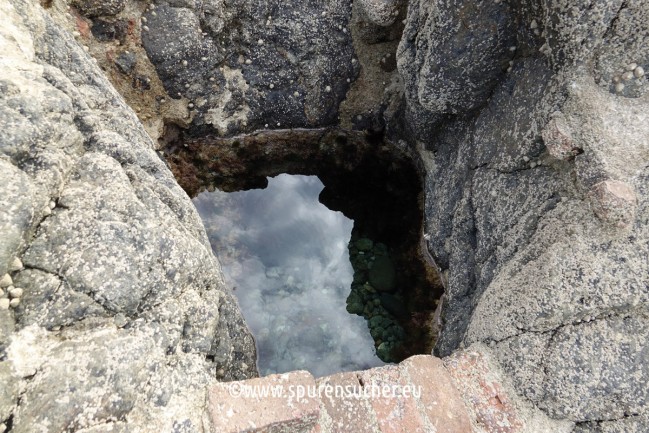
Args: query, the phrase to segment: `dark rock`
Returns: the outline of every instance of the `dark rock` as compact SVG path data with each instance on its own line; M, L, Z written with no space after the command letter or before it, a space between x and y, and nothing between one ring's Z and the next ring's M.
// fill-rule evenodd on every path
M115 63L119 70L125 74L130 74L133 70L137 62L137 59L134 53L128 52L122 52L115 61Z
M92 34L98 41L107 42L115 40L119 40L123 44L127 35L128 23L124 20L120 20L110 21L102 19L95 19L92 24L91 30Z
M369 281L374 288L382 292L389 292L395 290L395 285L396 273L394 265L391 259L387 256L381 256L376 258L370 271L369 272Z

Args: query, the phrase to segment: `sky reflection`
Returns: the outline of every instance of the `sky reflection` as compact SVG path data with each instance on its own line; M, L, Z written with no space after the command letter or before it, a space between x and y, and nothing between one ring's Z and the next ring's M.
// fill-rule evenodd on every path
M324 186L317 177L282 174L270 179L267 189L226 193L219 191L201 193L193 200L204 222L213 249L221 262L227 282L233 287L246 320L257 340L259 369L262 375L305 368L316 376L362 369L383 364L375 355L373 343L364 318L347 313L345 300L349 294L353 275L347 248L353 225L353 221L319 203L318 196Z

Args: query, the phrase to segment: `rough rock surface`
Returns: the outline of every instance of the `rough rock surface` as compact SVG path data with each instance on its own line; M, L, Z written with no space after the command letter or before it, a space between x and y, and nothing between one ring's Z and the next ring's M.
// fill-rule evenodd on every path
M436 350L440 356L477 342L490 344L518 391L552 417L577 422L577 431L645 431L649 403L646 384L649 380L648 356L644 346L649 298L648 249L649 99L644 71L649 63L649 4L642 1L547 2L492 2L476 15L469 12L483 2L410 2L405 34L400 45L398 63L404 82L407 105L405 113L412 146L417 149L426 172L426 234L429 250L444 273L446 289L442 318L443 328ZM471 29L494 30L491 36L467 36ZM471 39L466 49L456 49L453 40ZM446 76L452 67L465 67ZM451 93L456 83L465 87Z
M128 431L128 421L160 431L197 431L205 401L205 387L218 378L237 379L254 375L254 347L235 305L227 294L195 211L155 152L151 138L174 135L173 124L198 137L213 133L229 136L262 128L321 127L339 123L344 128L382 131L416 156L425 176L426 242L446 284L437 353L445 356L464 346L486 344L510 377L517 394L550 416L576 425L574 432L646 432L647 424L649 265L649 91L649 3L643 0L540 1L410 0L406 17L401 2L389 0L283 2L162 0L157 2L85 1L42 1L47 10L25 0L0 3L0 102L0 280L10 277L0 300L0 377L7 386L0 394L0 417L19 433L47 425L60 429ZM83 44L140 117L131 112L79 44ZM24 291L9 301L9 284Z
M93 426L127 432L127 424L138 425L137 431L201 431L201 415L205 402L205 385L220 379L240 379L255 376L255 345L224 282L195 209L153 148L153 144L136 117L91 59L67 32L62 31L41 7L28 0L0 2L0 175L2 188L0 214L0 274L14 285L11 307L0 310L0 420L14 432L52 431L94 431Z

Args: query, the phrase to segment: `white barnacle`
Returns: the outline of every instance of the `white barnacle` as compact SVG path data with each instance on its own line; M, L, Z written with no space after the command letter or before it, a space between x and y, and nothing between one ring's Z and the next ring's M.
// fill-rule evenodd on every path
M149 31L149 27L145 25L145 26L142 27L142 30L146 32L147 31Z
M245 64L249 65L252 64L252 60L250 59L246 59L245 62Z
M625 86L623 83L617 83L615 87L615 91L618 93L620 93L624 90Z
M259 39L257 42L260 46L264 44L264 40L263 39Z
M629 71L627 71L622 75L622 79L625 81L631 80L632 79L634 75L633 72Z
M644 76L645 75L645 71L644 70L641 66L637 66L634 70L634 76L638 78L640 78Z
M294 94L295 97L299 97L300 95L298 91L295 91Z
M626 66L626 70L630 71L634 71L638 66L637 63L633 62Z
M325 88L325 92L331 92L331 88L328 84Z
M206 61L209 59L207 57L203 56L202 58L201 56L201 61Z
M273 89L275 87L274 84L271 83L269 86L270 89Z

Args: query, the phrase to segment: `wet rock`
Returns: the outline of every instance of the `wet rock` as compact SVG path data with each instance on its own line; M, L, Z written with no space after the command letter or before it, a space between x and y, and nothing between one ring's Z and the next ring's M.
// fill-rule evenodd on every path
M374 245L372 240L366 238L362 238L357 240L354 244L358 250L363 251L368 251L372 249L373 245Z
M389 292L395 290L396 276L396 271L392 260L387 256L380 256L382 257L377 257L369 273L369 281L373 287L382 292Z

